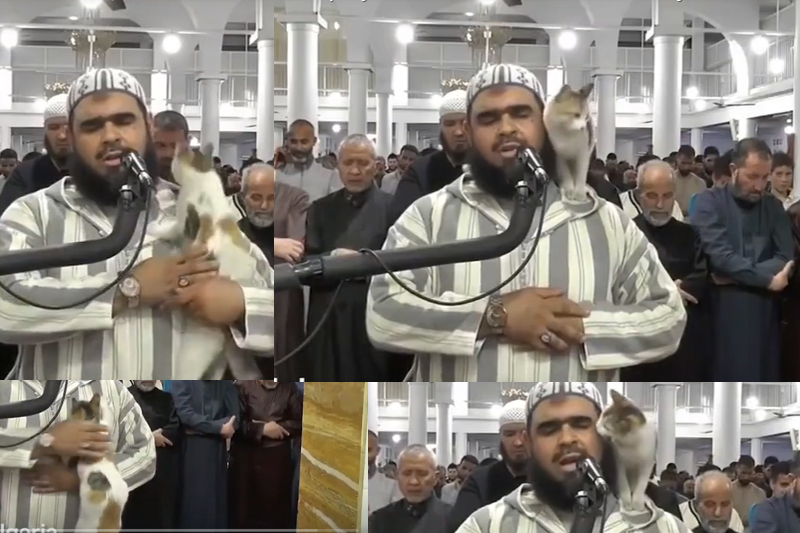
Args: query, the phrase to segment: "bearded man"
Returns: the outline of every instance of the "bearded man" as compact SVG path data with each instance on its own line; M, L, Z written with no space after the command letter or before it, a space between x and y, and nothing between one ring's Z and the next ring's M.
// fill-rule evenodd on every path
M709 471L699 476L695 483L694 499L680 504L680 509L683 521L693 533L741 533L745 530L741 519L733 506L732 495L732 483L725 474L720 471Z
M98 263L4 276L2 280L14 295L48 306L47 310L30 305L1 290L0 342L21 345L19 378L129 379L181 377L173 375L173 359L179 353L183 312L211 325L228 328L239 349L228 358L239 363L239 376L258 373L249 350L271 352L273 313L270 269L264 255L252 245L250 251L257 264L257 274L252 280L234 281L217 275L218 266L201 248L177 255L172 245L154 238L154 227L175 216L175 191L157 177L149 221L138 264L120 280L120 272L127 267L140 241L141 224L124 251L116 257ZM107 68L88 71L74 82L68 95L68 131L74 151L69 178L14 202L0 219L0 254L98 239L110 235L117 213L120 187L130 179L122 158L127 149L140 153L154 179L159 173L144 90L134 76L122 70ZM221 378L225 368L208 372L208 378Z
M528 481L506 497L477 511L458 529L456 533L488 533L498 531L505 533L570 530L575 519L576 496L583 488L586 478L577 470L577 463L584 457L591 457L599 465L611 489L606 506L603 532L641 531L670 533L687 532L686 528L676 517L657 508L650 499L646 498L644 512L622 508L616 498L617 489L616 460L610 443L602 438L597 431L597 422L603 407L602 395L591 382L541 382L531 390L527 401L525 442L531 454L528 466Z

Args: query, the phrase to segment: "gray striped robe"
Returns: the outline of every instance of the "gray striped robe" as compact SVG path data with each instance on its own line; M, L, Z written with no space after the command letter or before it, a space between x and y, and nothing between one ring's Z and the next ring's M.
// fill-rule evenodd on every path
M95 381L66 381L66 398L62 406L63 385L55 405L42 413L30 417L0 420L0 446L12 445L35 434L55 416L57 422L69 419L72 399L89 401L96 392L102 394L102 407L111 411L104 418L116 420L116 425L109 428L112 446L115 451L115 463L131 490L151 480L155 476L156 452L154 438L137 403L121 382L114 380ZM17 447L0 449L0 523L8 527L31 528L53 528L58 531L72 530L76 527L79 511L79 495L71 493L48 495L33 494L32 487L20 481L20 471L34 466L29 456L37 440L35 439ZM42 395L43 383L31 380L0 380L0 404L34 399Z
M616 381L619 368L666 358L676 351L685 327L686 315L677 287L659 261L656 251L629 217L590 190L591 202L573 207L561 202L558 188L549 187L542 233L535 255L524 271L502 290L502 294L530 287L550 287L564 290L567 297L588 307L592 315L584 320L586 342L565 355L551 355L493 338L477 340L488 299L461 306L443 306L426 302L405 291L387 275L373 277L368 299L367 328L371 341L380 349L418 354L414 372L418 381ZM497 235L508 227L510 206L501 207L495 199L480 190L471 178L463 176L450 185L413 203L390 230L384 248L393 249ZM538 225L538 214L526 241L513 252L501 258L397 273L400 279L428 296L447 301L459 301L496 287L519 267L531 249Z
M26 378L97 379L171 379L195 377L173 375L173 358L179 351L185 317L181 310L173 311L145 308L132 309L112 319L112 302L116 287L86 304L65 310L46 310L27 305L0 289L0 342L20 345L20 362L16 377ZM97 239L112 232L113 220L97 206L80 195L69 179L65 178L51 187L16 200L0 217L0 253ZM93 294L113 281L129 262L141 236L141 221L127 249L113 258L101 263L10 275L0 279L16 293L32 301L50 305L71 304ZM239 280L245 297L246 315L244 333L232 328L233 337L239 347L232 364L253 373L255 356L271 356L273 347L273 296L270 267L262 252L253 245L250 252L257 260L260 277L246 282ZM150 230L175 214L175 192L163 182L151 204L150 223L138 261L174 253L170 245L155 239Z
M564 524L557 514L549 507L537 499L530 485L524 484L504 498L478 510L458 529L456 533L567 533L570 529L570 524ZM615 500L612 504L610 499L602 533L626 533L635 531L642 533L689 533L689 529L674 516L659 509L650 501L646 502L647 510L642 512L632 512L620 509ZM595 530L600 529L598 523Z

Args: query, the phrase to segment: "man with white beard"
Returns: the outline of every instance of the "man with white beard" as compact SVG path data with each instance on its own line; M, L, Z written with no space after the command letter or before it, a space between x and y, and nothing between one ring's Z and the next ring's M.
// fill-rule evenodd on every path
M693 533L742 533L744 529L741 519L733 507L732 496L732 485L726 474L719 471L708 471L697 478L695 485L695 499L680 504L680 509L683 521Z

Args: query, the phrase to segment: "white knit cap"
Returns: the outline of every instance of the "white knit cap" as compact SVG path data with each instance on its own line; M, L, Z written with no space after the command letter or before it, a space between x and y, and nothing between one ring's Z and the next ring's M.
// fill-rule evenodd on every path
M510 402L504 405L499 420L499 427L501 431L505 425L516 423L526 424L526 410L527 402L521 398Z
M520 86L529 90L543 100L545 96L544 90L538 78L530 71L521 66L510 64L490 65L474 76L469 83L467 90L467 107L469 108L479 93L488 88L498 86Z
M67 118L68 114L68 97L67 93L61 93L50 98L46 103L44 114L44 120L46 121L52 118Z
M146 96L143 88L133 75L123 70L112 68L91 69L81 76L71 85L68 95L68 107L69 115L73 112L78 103L85 97L93 93L103 91L115 91L128 93L139 101L146 108Z
M465 90L459 89L448 92L444 95L441 102L439 110L440 118L450 114L466 114L467 102L467 94Z
M568 395L584 397L595 405L599 412L603 410L604 402L601 394L594 384L587 382L540 382L532 388L528 396L526 414L526 420L530 419L531 414L541 402L552 397Z

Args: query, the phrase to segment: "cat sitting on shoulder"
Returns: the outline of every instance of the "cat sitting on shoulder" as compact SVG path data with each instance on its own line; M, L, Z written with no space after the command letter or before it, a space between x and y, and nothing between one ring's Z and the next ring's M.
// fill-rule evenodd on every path
M642 411L626 397L612 390L612 403L602 414L597 425L599 434L609 440L617 461L618 497L622 509L634 511L646 511L646 491L656 459L656 429L647 419Z
M77 471L80 481L80 511L76 531L114 533L122 530L122 514L128 499L129 490L113 459L113 451L110 456L97 460L81 459L77 461ZM111 427L114 421L103 421L104 409L101 402L101 394L95 394L89 402L79 401L73 398L70 420L87 421Z
M202 151L194 150L178 153L172 162L172 171L175 181L180 187L177 197L176 220L155 230L159 238L184 248L199 245L205 246L219 266L219 275L242 281L253 279L257 272L256 260L250 255L251 243L241 231L233 214L221 180L214 167L212 145L207 145ZM229 360L227 356L237 349L228 328L212 327L187 316L184 330L181 336L179 354L174 364L174 376L184 379L203 379L223 372Z
M556 169L563 200L568 203L582 203L587 201L588 188L586 184L595 142L595 130L591 114L589 99L593 89L593 84L589 84L578 90L574 90L566 84L545 107L543 117L544 125L556 156Z

